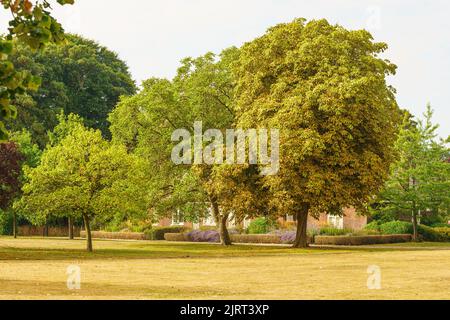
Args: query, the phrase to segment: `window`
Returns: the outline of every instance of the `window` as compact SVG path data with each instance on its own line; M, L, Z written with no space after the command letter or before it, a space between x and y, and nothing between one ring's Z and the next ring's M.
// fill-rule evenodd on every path
M342 217L335 215L328 215L327 217L327 221L329 225L334 227L338 229L344 229L344 224L343 217Z
M184 225L184 218L183 214L180 210L176 210L178 211L172 215L172 225Z

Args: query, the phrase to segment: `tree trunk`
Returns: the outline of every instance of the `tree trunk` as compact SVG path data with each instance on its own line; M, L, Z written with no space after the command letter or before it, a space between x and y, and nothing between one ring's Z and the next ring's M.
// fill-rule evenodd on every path
M17 219L16 214L17 213L13 212L13 236L16 240L17 236L17 232L18 234L17 227Z
M214 197L210 197L210 199L212 207L212 213L217 225L219 226L219 232L221 244L225 246L229 246L232 244L227 227L227 224L229 215L227 214L220 214L219 205L218 207L217 199Z
M307 221L309 212L309 208L308 206L304 206L300 211L296 213L297 227L297 231L295 240L293 246L295 248L307 248L308 246L307 235Z
M419 241L418 232L418 224L417 211L415 210L413 210L412 224L413 226L413 241L415 242Z
M72 217L68 217L68 227L69 239L72 240L74 239L74 230L73 219Z
M87 251L89 252L93 252L92 239L90 224L89 218L87 215L83 215L83 217L85 228L87 243Z
M224 215L222 215L220 219L220 226L219 231L221 240L221 244L225 246L229 246L232 245L231 238L230 238L228 230L227 231L228 214Z

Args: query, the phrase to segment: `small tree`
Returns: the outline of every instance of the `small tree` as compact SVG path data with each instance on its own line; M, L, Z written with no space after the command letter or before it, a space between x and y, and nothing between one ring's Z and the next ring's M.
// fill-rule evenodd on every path
M432 123L432 117L433 113L431 108L428 104L427 111L424 115L424 120L413 121L406 115L395 146L399 159L392 165L390 177L377 200L378 206L377 210L394 211L398 214L405 212L412 217L414 235L414 240L418 241L418 220L421 212L432 210L446 217L450 203L450 164L448 160L450 156L448 141L438 140L436 133L438 126Z
M80 124L56 145L45 150L42 156L41 163L37 168L26 170L27 183L23 187L24 196L21 200L20 205L28 215L31 221L38 223L46 219L49 214L57 216L75 216L83 218L87 239L87 251L92 252L91 222L95 219L106 219L113 216L119 212L135 213L140 210L136 206L134 201L140 189L135 178L140 177L137 167L138 161L135 157L128 154L124 147L113 145L103 139L100 131L87 129Z

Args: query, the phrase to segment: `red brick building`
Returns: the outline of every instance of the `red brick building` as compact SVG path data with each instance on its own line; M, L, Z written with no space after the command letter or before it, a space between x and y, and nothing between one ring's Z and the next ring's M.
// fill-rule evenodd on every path
M354 208L344 209L344 216L342 217L326 214L322 214L318 220L310 216L308 218L308 230L319 229L325 226L333 226L340 229L349 229L357 231L363 229L367 224L367 217L358 215ZM182 216L178 214L170 218L166 218L159 221L158 226L178 226L183 225L187 227L196 229L202 226L215 226L216 224L212 218L207 219L198 224L183 221ZM288 217L285 219L281 218L279 222L294 221L293 217ZM251 220L246 220L243 227L246 228ZM229 227L235 226L234 222L230 221Z

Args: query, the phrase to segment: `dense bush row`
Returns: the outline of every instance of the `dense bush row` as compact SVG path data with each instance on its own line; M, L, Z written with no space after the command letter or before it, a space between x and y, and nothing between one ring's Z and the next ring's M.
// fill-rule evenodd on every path
M242 243L273 244L292 244L295 239L295 231L287 231L285 232L279 232L271 234L240 234L231 232L230 236L233 243ZM219 233L214 230L194 230L187 233L166 233L164 238L168 241L179 241L200 242L219 243L220 241ZM309 243L313 243L313 238L309 236Z
M234 235L231 235L231 240L236 243L247 243L266 244L281 244L282 242L280 236L273 234L238 234Z
M375 221L366 226L366 230L376 231L383 235L404 234L413 234L413 227L412 223L401 221L393 221L381 224ZM419 236L421 241L441 242L445 242L450 241L450 235L448 231L450 228L433 228L423 225L419 225L418 230Z
M91 232L93 240L94 239L105 239L126 240L146 240L146 237L144 233L124 232L113 232L97 231L93 231ZM80 237L82 238L86 238L86 234L85 230L80 232Z
M412 238L411 234L406 234L402 235L392 235L358 236L315 236L315 244L322 245L361 245L382 244L395 243L410 242Z
M181 242L189 241L187 234L183 233L165 233L164 236L164 238L166 241Z
M373 222L367 225L365 229L357 232L352 232L352 230L340 229L327 226L317 230L313 230L309 231L308 243L323 244L352 245L376 244L402 242L410 241L413 231L411 223L400 221L394 221L386 223L381 223ZM156 240L200 242L219 243L220 239L219 233L215 228L207 227L189 231L185 226L171 226L167 227L154 227L143 233L123 232L93 232L93 238L115 239ZM284 244L291 244L295 241L296 231L292 230L276 230L269 233L261 234L241 234L236 230L229 230L232 242L237 243ZM418 230L421 240L425 241L440 242L450 241L450 228L447 227L435 228L420 225ZM261 232L271 224L263 218L258 220L249 230L256 232ZM80 236L85 237L84 232Z

